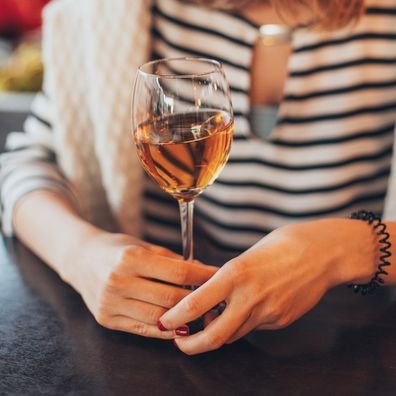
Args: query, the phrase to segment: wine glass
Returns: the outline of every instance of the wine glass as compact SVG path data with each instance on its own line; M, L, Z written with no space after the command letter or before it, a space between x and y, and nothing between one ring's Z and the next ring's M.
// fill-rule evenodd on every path
M133 92L132 111L132 124L137 152L144 169L161 188L178 200L180 210L183 254L185 261L193 261L193 213L194 199L214 182L228 159L232 141L234 121L229 89L221 64L214 60L199 58L168 58L149 62L141 66L138 70Z

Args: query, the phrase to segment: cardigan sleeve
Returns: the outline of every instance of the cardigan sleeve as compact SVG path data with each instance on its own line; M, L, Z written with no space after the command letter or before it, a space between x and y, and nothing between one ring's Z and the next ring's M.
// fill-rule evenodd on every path
M33 102L30 114L24 124L24 132L10 132L6 138L5 152L0 155L0 172L1 226L3 234L10 237L14 235L13 222L14 209L22 197L35 190L49 190L58 192L69 198L72 202L76 202L70 185L63 175L57 164L53 141L51 106L49 98L42 92L37 94Z

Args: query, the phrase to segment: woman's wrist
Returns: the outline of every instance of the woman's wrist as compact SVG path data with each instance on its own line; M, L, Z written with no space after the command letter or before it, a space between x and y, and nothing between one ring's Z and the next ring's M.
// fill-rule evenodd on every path
M329 289L341 284L358 283L367 283L372 277L377 269L379 248L376 234L368 223L359 220L343 219L334 219L330 218L299 224L287 226L289 233L300 241L300 245L308 247L309 251L308 260L316 265L319 278L324 282L323 288Z
M61 255L58 272L63 281L64 281L78 291L81 283L81 276L84 271L82 267L85 263L85 257L89 256L88 251L92 249L96 240L102 235L107 234L107 232L98 228L87 222L77 217L73 225L69 230L69 233L73 235L69 242L67 249Z
M332 266L331 277L334 286L341 284L357 283L362 284L369 282L377 269L379 252L378 238L371 225L363 221L348 219L327 219L319 221L322 225L327 242L325 244L326 248L334 252L330 256L334 257L328 264Z

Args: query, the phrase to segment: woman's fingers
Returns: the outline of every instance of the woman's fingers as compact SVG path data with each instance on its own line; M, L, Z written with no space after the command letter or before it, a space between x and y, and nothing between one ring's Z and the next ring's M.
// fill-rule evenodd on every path
M148 242L145 246L146 248L154 253L164 256L173 258L183 260L183 257L180 255L164 247L156 245L149 243Z
M105 327L115 330L131 333L142 336L147 337L166 339L170 340L175 338L175 331L160 331L157 326L144 323L126 316L120 315L116 315L109 319L108 323Z
M152 325L156 325L160 317L166 312L165 308L137 300L131 299L121 299L117 304L114 310L114 314L132 318L140 322Z
M184 326L179 326L172 331L163 333L158 329L157 324L160 317L164 315L167 309L172 307L188 295L191 292L173 285L148 280L154 278L168 283L183 285L187 284L199 285L205 282L217 271L216 267L206 266L197 262L187 264L183 260L155 253L146 247L140 246L122 248L118 258L118 262L110 273L106 274L104 287L100 289L102 293L99 299L99 306L95 306L94 315L98 322L105 327L124 331L149 337L171 338L184 335L189 330Z
M123 297L143 301L166 308L171 308L192 292L189 290L174 286L165 284L142 278L134 278L132 281L126 282L122 293Z
M161 324L167 329L174 329L180 326L196 319L208 312L220 302L226 299L230 292L232 285L226 276L222 276L221 272L218 272L203 285L183 299L175 306L163 315L160 319Z
M202 331L190 336L178 338L175 342L178 348L186 354L191 355L206 352L217 349L224 345L227 341L235 332L247 318L249 316L249 312L238 304L231 302L220 316L214 320L210 322L208 326Z
M191 263L187 263L179 259L158 255L143 248L133 249L133 256L125 259L135 263L134 270L140 276L148 278L152 278L179 285L200 285L204 283L214 275L219 268L216 267L205 265L195 261Z

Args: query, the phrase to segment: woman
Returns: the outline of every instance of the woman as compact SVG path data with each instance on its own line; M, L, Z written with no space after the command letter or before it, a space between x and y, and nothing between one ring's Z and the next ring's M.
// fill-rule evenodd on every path
M188 354L204 352L240 338L253 329L277 329L289 325L314 306L328 289L342 283L368 283L377 269L380 244L372 227L366 222L346 219L351 212L362 207L390 218L395 215L392 182L389 188L396 101L395 32L395 0L367 1L365 12L363 1L334 2L317 0L295 2L292 10L288 1L196 1L158 0L153 2L121 0L117 2L90 0L83 6L77 1L56 1L46 10L44 52L46 65L45 94L39 95L26 124L26 134L10 134L7 145L10 151L2 156L3 231L8 235L15 234L80 293L96 320L106 327L151 337L174 339L177 346ZM178 255L161 246L177 249L179 240L177 206L141 174L129 135L129 92L136 67L152 58L195 55L221 59L230 83L236 119L235 139L229 161L218 181L197 200L196 252L208 262L218 265L227 262L220 269L197 262L187 267ZM271 54L257 41L259 25L282 22L285 18L292 28L292 44L281 46ZM202 332L189 336L187 322L202 315L224 299L228 303L224 312L209 323ZM267 111L274 124L265 131L254 112ZM193 293L174 285L206 283ZM391 265L385 283L396 283L396 272ZM392 237L396 225L389 220L387 228Z

